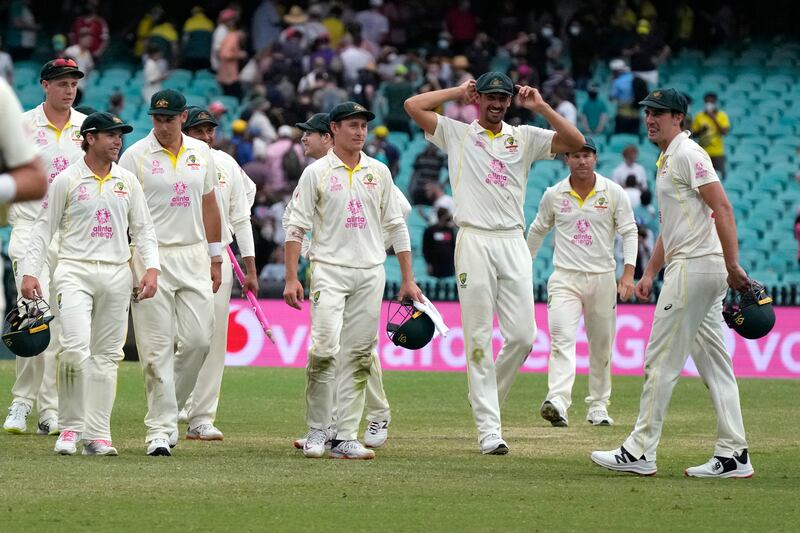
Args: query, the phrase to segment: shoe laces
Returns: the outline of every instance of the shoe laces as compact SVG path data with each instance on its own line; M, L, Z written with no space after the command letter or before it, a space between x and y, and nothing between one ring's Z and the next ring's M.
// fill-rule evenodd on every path
M97 446L108 447L112 447L112 442L108 440L101 439L97 439L92 442Z
M29 411L26 405L20 402L14 402L8 409L10 417L16 418L20 417L24 418L28 416Z
M59 437L60 442L61 441L70 442L75 442L77 439L77 433L73 431L67 430L63 431L62 431Z
M369 422L367 428L367 432L373 435L377 435L384 425L384 421L379 422L377 421L371 421L373 422Z
M607 411L600 409L594 409L596 410L592 410L589 414L589 417L593 419L599 418L608 419L608 415Z
M327 432L323 430L311 429L306 438L306 442L307 446L313 446L324 445L327 440Z
M347 440L349 441L344 441L339 444L338 448L345 453L353 451L359 451L362 447L360 443L356 440Z
M209 424L205 423L207 424L202 424L194 428L193 431L197 433L203 433L212 430L214 426L211 424Z

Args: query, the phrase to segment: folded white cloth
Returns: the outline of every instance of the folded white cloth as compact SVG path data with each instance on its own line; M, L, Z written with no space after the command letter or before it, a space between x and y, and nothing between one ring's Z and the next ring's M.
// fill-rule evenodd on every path
M421 302L413 301L413 304L416 309L423 312L429 316L434 324L436 329L434 334L434 338L440 334L445 337L447 336L449 329L439 312L431 302L427 298L423 296L424 300Z

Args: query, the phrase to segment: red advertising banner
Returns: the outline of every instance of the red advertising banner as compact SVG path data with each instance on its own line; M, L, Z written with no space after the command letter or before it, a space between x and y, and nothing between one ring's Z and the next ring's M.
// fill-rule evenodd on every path
M275 345L267 339L247 302L232 299L230 308L227 365L244 366L304 367L310 338L310 321L307 301L302 312L290 308L281 300L260 300L261 307L271 322L275 339ZM733 361L736 375L740 377L800 378L800 308L776 307L777 320L774 330L767 336L758 340L744 340L723 324L726 345ZM432 371L465 371L466 363L458 302L441 302L435 304L450 329L448 337L438 337L422 350L410 351L394 346L386 336L385 329L388 303L384 302L378 348L384 370ZM613 346L612 370L615 375L642 375L644 355L652 323L653 305L619 305L617 309L617 335ZM527 372L546 372L550 345L546 304L536 304L536 317L538 331L532 352L521 370ZM577 367L580 374L588 371L588 346L582 320L577 337ZM495 321L493 339L495 354L501 349L502 337ZM697 371L690 358L684 368L684 375L697 376Z

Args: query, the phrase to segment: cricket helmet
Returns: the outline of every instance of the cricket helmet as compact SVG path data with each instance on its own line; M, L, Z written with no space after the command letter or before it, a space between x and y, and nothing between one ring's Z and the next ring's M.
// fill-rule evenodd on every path
M742 292L731 289L733 295L725 301L722 314L726 324L741 336L748 339L758 339L768 334L775 325L775 314L772 303L772 299L761 284L754 280L750 280L750 285L748 289Z
M44 299L25 300L20 298L12 310L6 315L2 333L2 339L8 349L17 356L24 357L32 357L40 354L48 347L51 337L49 323L55 318L49 313L50 307Z
M412 300L404 300L400 302L395 301L389 302L389 317L386 328L389 339L396 345L411 350L417 350L428 344L433 337L435 330L434 323L428 315L414 307Z

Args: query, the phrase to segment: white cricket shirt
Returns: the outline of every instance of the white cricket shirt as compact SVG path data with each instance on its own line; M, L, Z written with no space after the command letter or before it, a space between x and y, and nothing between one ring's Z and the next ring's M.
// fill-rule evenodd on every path
M160 246L181 246L194 244L205 241L202 207L202 196L213 191L217 180L215 164L210 149L206 143L182 134L182 144L178 154L172 154L160 144L151 129L149 135L126 150L120 159L119 165L136 175L142 187L153 221Z
M400 205L394 192L394 185L389 169L382 163L361 152L359 164L353 169L348 168L331 149L327 155L306 167L293 194L292 206L287 223L287 240L292 240L292 228L297 228L303 232L313 231L313 238L309 251L309 258L314 261L355 268L368 268L383 264L386 258L383 233L395 236L394 243L396 252L410 251L408 232Z
M614 245L615 234L619 233L623 238L624 264L635 265L638 248L637 228L628 196L622 187L602 175L595 173L596 180L595 187L584 200L573 190L568 177L546 190L541 199L536 217L529 229L528 244L534 257L547 233L555 226L553 265L558 268L591 273L603 273L615 270Z
M155 231L140 184L134 175L113 163L109 175L99 179L87 166L83 158L56 177L50 187L44 206L33 225L30 238L31 242L21 266L22 274L38 277L47 256L47 249L54 234L60 232L58 255L59 260L63 259L120 264L127 263L131 256L128 238L128 229L146 267L160 269Z
M35 108L23 114L23 118L27 124L29 135L28 139L33 142L44 167L48 180L48 184L52 183L55 177L73 163L83 158L84 154L81 148L83 138L80 132L80 128L86 115L71 109L69 120L61 130L49 122L44 112L43 103ZM15 226L33 223L42 208L42 201L36 200L12 204L9 214L9 222Z
M555 132L526 125L515 127L503 122L501 132L495 135L481 127L477 120L467 124L439 115L434 135L425 134L427 139L447 153L451 188L455 202L454 221L460 227L472 227L485 230L496 230L525 229L523 206L529 172L534 161L552 158L551 145Z
M0 124L3 124L0 128L0 173L6 172L12 169L29 164L35 159L37 153L31 140L33 131L26 122L19 101L11 88L5 80L0 77Z
M221 219L221 241L225 246L231 243L235 234L242 257L255 257L254 239L250 219L251 208L255 198L256 186L244 172L239 165L230 155L223 151L212 149L217 176L216 197Z
M699 145L689 138L689 132L685 131L676 136L659 158L656 184L659 212L660 233L664 248L666 261L712 255L722 256L722 247L716 229L712 211L702 198L698 189L703 185L719 181L709 156Z

